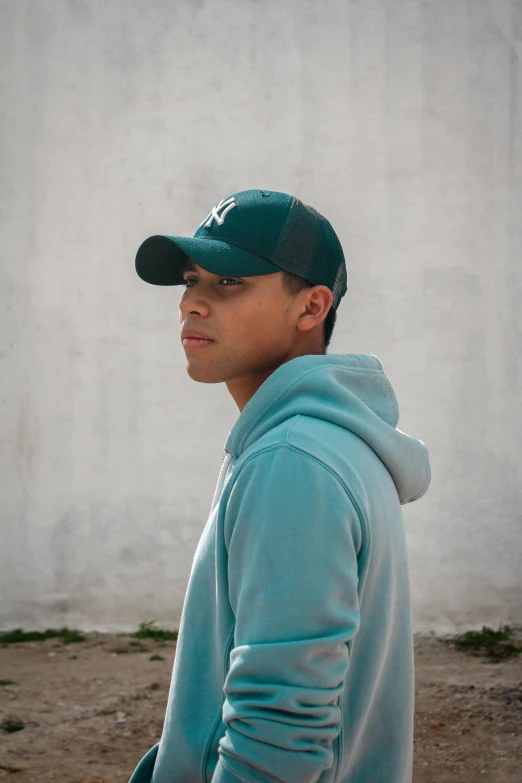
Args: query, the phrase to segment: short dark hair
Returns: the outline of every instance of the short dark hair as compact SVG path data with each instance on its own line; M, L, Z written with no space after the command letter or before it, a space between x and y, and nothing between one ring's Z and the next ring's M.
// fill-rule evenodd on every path
M311 283L307 280L293 273L283 269L282 272L282 286L287 295L294 297L303 290L307 288L314 287L315 284ZM337 315L337 311L332 305L326 317L323 322L324 328L323 332L324 338L324 342L323 353L326 355L336 321Z

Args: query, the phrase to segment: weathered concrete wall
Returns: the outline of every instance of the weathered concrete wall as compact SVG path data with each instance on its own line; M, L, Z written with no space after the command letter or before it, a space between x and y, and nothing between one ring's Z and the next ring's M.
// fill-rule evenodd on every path
M224 385L195 384L186 374L178 321L179 289L146 286L134 272L134 255L143 238L155 233L191 234L213 205L228 193L257 186L294 193L326 215L339 233L347 257L348 284L329 352L378 354L395 387L401 409L400 428L428 443L434 477L427 496L403 509L409 546L416 629L444 631L521 620L521 418L522 6L517 0L294 1L281 4L277 0L147 1L4 0L0 3L1 113L1 471L0 628L66 626L128 631L145 618L176 628L196 544L208 514L225 440L239 413Z

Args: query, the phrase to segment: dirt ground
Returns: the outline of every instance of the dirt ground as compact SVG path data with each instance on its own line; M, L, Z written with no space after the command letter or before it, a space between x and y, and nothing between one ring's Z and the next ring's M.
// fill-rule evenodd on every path
M84 642L65 645L57 639L19 643L0 648L0 725L22 721L22 730L0 733L0 780L15 783L126 783L141 756L160 739L176 645L175 641L161 642L124 635L110 636L90 632ZM522 783L522 654L496 664L455 649L451 640L433 636L415 636L416 696L414 783L487 783ZM522 638L520 631L513 640Z

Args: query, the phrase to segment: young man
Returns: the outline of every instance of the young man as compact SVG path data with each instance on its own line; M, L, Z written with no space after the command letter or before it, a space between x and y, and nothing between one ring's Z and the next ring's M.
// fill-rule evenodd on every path
M345 262L340 242L328 220L293 196L273 191L251 190L233 194L214 207L192 237L151 236L142 243L136 255L136 271L144 281L158 285L186 285L180 304L181 334L189 377L203 383L225 382L241 413L229 434L209 517L196 550L183 608L162 738L139 762L129 783L410 783L412 779L414 664L409 576L401 507L425 494L431 478L427 446L397 428L399 413L396 396L377 356L362 354L326 355L323 331L330 307L336 310L347 289ZM286 272L304 279L302 290L284 288Z

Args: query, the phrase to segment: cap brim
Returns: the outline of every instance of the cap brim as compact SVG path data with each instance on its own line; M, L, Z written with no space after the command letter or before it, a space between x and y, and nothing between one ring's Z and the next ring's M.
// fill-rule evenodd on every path
M281 271L281 267L234 245L219 240L188 237L173 237L165 235L153 235L145 240L140 246L136 255L135 264L137 275L146 282L157 285L184 285L183 273L190 259L206 270L218 275L249 276L267 274Z

